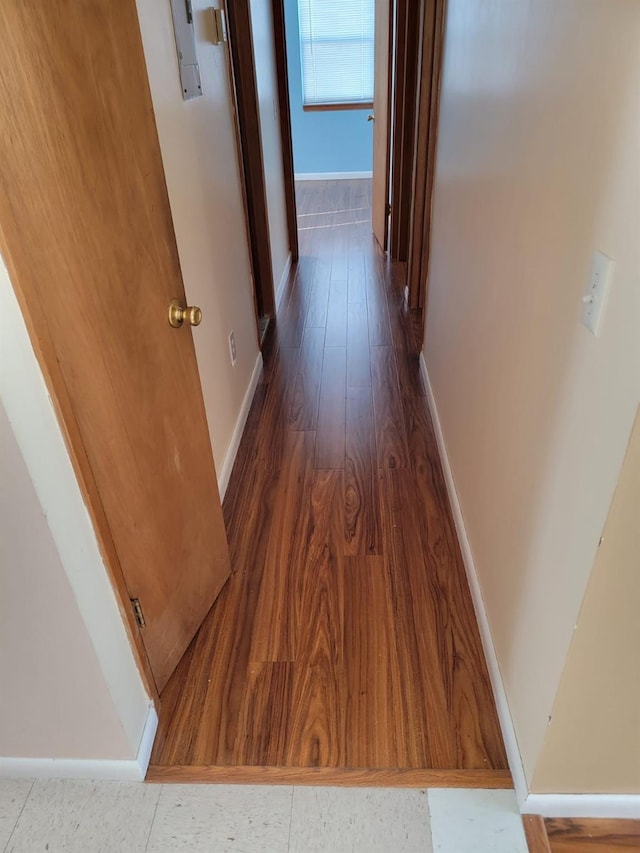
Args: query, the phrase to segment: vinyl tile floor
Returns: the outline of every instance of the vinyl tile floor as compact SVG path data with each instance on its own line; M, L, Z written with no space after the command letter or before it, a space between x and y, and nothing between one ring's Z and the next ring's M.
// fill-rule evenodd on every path
M60 780L0 780L0 849L6 853L166 853L173 850L194 853L353 853L518 853L528 853L513 791L508 790L357 788L119 783Z

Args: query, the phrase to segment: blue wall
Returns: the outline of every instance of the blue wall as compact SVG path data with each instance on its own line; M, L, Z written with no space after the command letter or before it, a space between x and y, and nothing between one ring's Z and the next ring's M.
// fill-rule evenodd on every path
M368 109L303 112L302 84L297 0L285 0L285 17L294 160L295 173L348 172L370 172L372 168L373 123L367 121Z

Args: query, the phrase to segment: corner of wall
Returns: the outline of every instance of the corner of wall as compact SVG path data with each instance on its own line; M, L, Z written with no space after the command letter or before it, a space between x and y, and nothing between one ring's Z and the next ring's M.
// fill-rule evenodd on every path
M147 723L150 699L146 692L133 655L114 592L107 574L87 509L84 504L67 449L8 274L0 258L0 395L45 516L61 561L95 652L112 701L125 733L132 757L136 755Z
M490 679L509 764L519 805L523 807L529 792L529 787L519 747L516 733L493 639L477 570L462 511L435 397L427 368L423 350L420 354L420 369L427 392L427 399L432 419L449 499L463 559Z
M226 493L236 457L246 423L263 367L263 357L259 351L254 367L233 432L231 440L218 479L218 484L221 501Z

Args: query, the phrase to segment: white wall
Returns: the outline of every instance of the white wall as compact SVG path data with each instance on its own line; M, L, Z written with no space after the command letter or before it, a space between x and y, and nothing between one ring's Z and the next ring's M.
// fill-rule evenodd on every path
M4 265L0 259L0 677L2 699L0 703L0 775L5 771L5 757L131 760L137 755L151 705L135 663L121 616L47 391Z
M133 759L137 755L148 719L149 703L55 415L5 268L0 262L0 403L11 425L11 433L2 422L1 447L5 475L0 483L0 505L5 511L0 523L3 545L0 579L3 585L2 639L11 634L11 645L0 648L0 675L3 685L0 718L0 756L58 758ZM181 97L168 2L140 1L139 13L181 264L189 301L202 307L205 319L194 335L217 471L223 468L258 355L248 252L224 50L206 43L205 4L195 2L204 97L185 104ZM233 328L239 352L235 368L230 363L226 337ZM22 592L33 577L41 587L22 608ZM25 525L29 535L8 536L17 521ZM27 468L16 453L13 435ZM49 677L41 668L51 663ZM25 688L27 672L34 676Z
M100 667L18 446L13 435L4 408L0 405L0 643L0 681L2 688L0 707L0 756L85 758L89 756L123 758L131 755L130 747L109 695Z
M449 0L443 72L425 355L526 772L530 781L541 750L558 685L640 397L640 95L640 4L623 1L589 2L582 0ZM616 271L601 338L594 338L580 323L581 299L596 248L615 259Z
M169 0L137 0L137 9L184 284L188 301L203 308L203 323L193 333L216 469L220 478L258 355L257 336L249 256L226 56L227 45L211 45L210 2L194 0L193 5L203 96L187 102L182 100ZM230 364L228 336L234 330L238 357L234 367Z
M640 670L637 665L640 637L640 419L638 415L586 593L554 705L550 723L531 787L535 792L600 793L640 793Z
M261 130L271 248L274 287L277 292L290 257L290 250L287 223L281 136L279 120L279 109L274 40L274 31L271 4L262 0L253 0L250 4Z

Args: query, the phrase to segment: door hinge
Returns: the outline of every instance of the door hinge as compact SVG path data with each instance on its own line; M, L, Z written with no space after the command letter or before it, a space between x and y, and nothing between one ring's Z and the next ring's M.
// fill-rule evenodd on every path
M130 598L137 624L140 628L144 628L146 624L140 601L138 598Z

